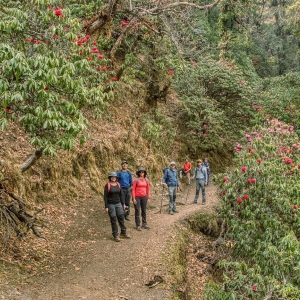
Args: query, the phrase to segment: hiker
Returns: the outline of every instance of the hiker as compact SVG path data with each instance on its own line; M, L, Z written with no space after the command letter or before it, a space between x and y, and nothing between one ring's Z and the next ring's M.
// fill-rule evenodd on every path
M148 178L146 178L147 174L146 170L143 168L139 168L136 173L137 177L133 180L132 195L135 211L135 217L136 229L141 232L140 214L141 212L142 220L142 228L146 229L150 229L151 228L147 225L146 214L146 208L148 203L149 205L150 201L150 183Z
M189 160L190 159L186 158L182 168L180 171L180 179L182 179L182 175L187 176L188 180L188 184L190 184L190 177L192 166L192 165Z
M208 162L208 158L204 158L203 166L204 165L206 167L207 171L207 184L208 186L210 175L210 163Z
M205 187L207 184L207 171L205 166L203 165L202 164L202 160L200 159L197 160L197 165L194 172L194 177L193 175L192 179L196 178L196 193L193 204L194 203L196 204L199 197L200 187L202 190L202 204L204 205L206 202L206 196Z
M130 209L131 193L132 185L133 181L131 172L128 169L128 162L126 161L122 161L121 164L121 169L117 173L118 178L117 179L121 186L121 190L123 202L125 205L125 209L124 211L126 220L130 221L129 214L130 216Z
M176 167L176 163L173 161L170 162L170 167L165 169L164 172L164 176L161 183L168 187L169 199L169 214L172 215L179 212L176 208L176 200L177 190L179 190L178 171L177 173Z
M120 242L120 238L121 237L123 238L130 239L130 236L126 232L126 228L124 224L124 213L125 205L122 198L121 193L121 187L117 180L117 172L110 172L108 176L109 182L105 185L104 190L104 195L105 211L109 214L111 223L112 230L112 234L116 242ZM121 231L119 238L118 231L117 220L121 229Z

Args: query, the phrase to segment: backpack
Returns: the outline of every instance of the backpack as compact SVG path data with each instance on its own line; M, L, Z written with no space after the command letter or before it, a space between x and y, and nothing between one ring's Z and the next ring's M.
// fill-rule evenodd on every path
M110 191L111 185L109 181L107 185L108 189L108 194ZM120 183L118 182L116 182L118 187L121 189Z
M136 178L136 185L137 187L140 181L139 178ZM147 185L149 185L149 181L148 178L145 178Z

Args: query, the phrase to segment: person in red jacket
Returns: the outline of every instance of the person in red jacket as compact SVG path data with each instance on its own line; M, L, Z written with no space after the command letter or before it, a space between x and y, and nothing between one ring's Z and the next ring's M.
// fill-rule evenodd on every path
M135 217L136 229L141 232L140 216L140 212L141 210L142 222L142 228L146 229L150 229L148 225L147 226L146 215L146 209L147 205L150 201L150 183L148 178L146 178L147 174L146 170L143 168L139 168L137 172L136 171L137 178L135 178L133 182L132 193L132 197L135 210Z
M188 184L190 184L190 177L192 166L192 165L189 160L190 159L186 158L185 163L183 165L182 169L180 171L180 179L182 179L182 175L187 176L188 180Z

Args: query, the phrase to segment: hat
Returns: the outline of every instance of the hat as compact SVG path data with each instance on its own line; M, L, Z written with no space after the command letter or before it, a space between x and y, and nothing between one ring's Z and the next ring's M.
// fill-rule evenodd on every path
M176 164L173 160L172 162L171 160L170 165L176 165Z
M125 160L121 162L121 165L126 164L127 164L129 163Z
M136 175L139 176L139 174L142 170L144 173L144 177L146 177L147 173L145 169L141 167L142 168L140 168L136 171Z
M110 172L108 176L108 179L110 179L110 177L117 177L118 179L118 176L116 172Z

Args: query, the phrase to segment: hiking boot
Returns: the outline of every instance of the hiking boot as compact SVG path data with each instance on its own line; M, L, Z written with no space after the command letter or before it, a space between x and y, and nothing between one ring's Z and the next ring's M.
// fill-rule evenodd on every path
M202 205L205 205L206 203L206 201L204 201L203 200Z
M139 226L136 227L137 231L141 231L141 227Z
M116 236L115 238L114 236L114 240L117 242L120 242L121 241L119 237L120 236Z
M131 236L130 236L126 233L123 234L122 232L120 235L121 238L130 239L131 239Z
M174 211L173 209L173 213L179 213L179 211L175 209Z
M146 229L150 229L151 228L147 225L143 225L142 228Z
M174 213L171 209L169 212L170 215L173 215Z
M197 201L193 201L193 204L197 204Z
M126 215L125 218L125 220L130 221L130 219L128 215Z

